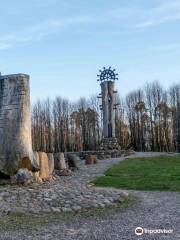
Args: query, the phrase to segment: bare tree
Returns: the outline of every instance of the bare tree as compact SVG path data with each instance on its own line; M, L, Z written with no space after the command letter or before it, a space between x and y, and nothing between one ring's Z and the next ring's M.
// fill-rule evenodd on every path
M180 84L175 85L166 91L157 81L146 85L143 89L139 89L128 94L124 100L117 95L117 101L119 104L116 109L116 136L121 147L125 148L129 145L133 146L136 151L176 151L180 152ZM77 102L72 103L65 99L58 97L53 101L49 99L35 103L32 108L32 132L33 146L34 150L49 152L95 150L98 148L102 139L102 114L99 105L99 101L95 95L88 99L82 98Z

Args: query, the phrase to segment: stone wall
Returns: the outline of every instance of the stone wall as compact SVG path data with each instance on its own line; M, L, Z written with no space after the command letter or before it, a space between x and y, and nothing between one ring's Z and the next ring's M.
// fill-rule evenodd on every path
M100 145L99 150L105 150L103 151L114 150L121 150L120 146L118 142L117 138L103 138Z
M34 157L32 149L31 130L30 102L29 76L24 74L16 74L14 75L10 75L0 76L0 172L9 175L15 174L19 168L26 168L30 170L35 170L39 168Z
M86 159L87 156L92 155L96 155L99 160L104 159L114 158L118 158L122 156L126 153L124 150L119 150L113 149L115 150L103 150L93 151L89 151L73 152L67 152L66 151L65 156L67 160L67 155L70 154L74 154L80 157L81 160Z

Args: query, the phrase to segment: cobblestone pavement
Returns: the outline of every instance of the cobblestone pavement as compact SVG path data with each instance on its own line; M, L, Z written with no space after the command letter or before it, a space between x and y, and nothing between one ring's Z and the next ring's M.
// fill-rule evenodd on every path
M29 212L33 213L44 212L67 212L75 210L76 211L82 208L100 207L104 207L108 205L112 205L123 200L125 195L123 191L119 191L115 190L107 191L106 189L100 190L93 187L88 182L95 177L103 174L105 170L122 159L112 159L103 161L105 160L100 161L95 165L86 165L82 162L78 171L74 172L72 176L57 177L57 180L40 184L35 184L28 186L0 186L0 213L5 214L9 212Z
M33 228L30 232L25 230L13 231L4 231L0 233L0 239L5 240L23 240L27 239L48 240L135 240L180 240L180 193L172 192L163 192L127 191L139 199L136 204L123 211L115 211L104 216L95 216L88 218L81 216L74 217L69 221L61 221L58 223L50 223L45 226L38 226ZM113 202L123 198L121 192L108 188L104 190L92 187L88 185L88 181L101 174L112 165L124 158L99 161L98 165L84 166L71 177L63 177L52 183L46 183L40 186L35 186L31 188L20 188L20 189L9 187L7 191L1 187L0 192L2 206L6 206L10 208L14 211L20 210L25 211L59 211L68 211L76 205L77 211L80 207L97 206L100 202L104 205L112 204ZM134 231L136 227L141 227L149 229L173 229L173 234L145 234L139 237L135 235ZM141 153L136 156L150 156L150 154ZM63 207L67 209L62 210ZM14 195L15 197L10 200Z

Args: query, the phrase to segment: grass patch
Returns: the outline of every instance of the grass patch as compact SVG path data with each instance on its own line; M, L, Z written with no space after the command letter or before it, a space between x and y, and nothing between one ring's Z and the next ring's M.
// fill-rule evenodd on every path
M80 211L76 212L62 213L52 213L54 212L48 213L29 214L19 213L11 213L0 218L0 231L19 231L19 230L28 232L39 228L39 226L46 226L54 224L67 223L68 223L79 218L82 219L88 219L98 217L105 217L115 213L124 211L128 208L135 205L137 203L137 199L133 196L130 196L122 202L117 204L116 206L112 206L107 208L96 208L84 209Z
M160 156L156 157L127 159L114 166L105 172L105 176L99 177L94 181L95 185L99 186L120 188L124 189L145 190L173 191L180 191L180 154L175 156Z

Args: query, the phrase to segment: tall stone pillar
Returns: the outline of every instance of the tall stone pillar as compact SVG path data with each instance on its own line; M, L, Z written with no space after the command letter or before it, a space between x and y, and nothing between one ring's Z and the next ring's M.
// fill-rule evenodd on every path
M109 121L109 137L115 138L116 137L115 134L115 105L116 107L115 98L115 82L113 81L108 81L108 85L109 99L109 110L110 114Z
M105 81L101 83L102 101L103 120L103 135L106 139L107 138L115 137L115 98L114 89L115 83L112 81Z
M97 97L102 99L102 103L101 107L103 114L103 137L100 149L104 150L113 149L120 149L120 147L116 138L115 133L115 111L118 104L116 102L115 93L116 95L115 86L115 80L117 80L117 74L115 74L115 70L111 70L111 67L107 68L109 69L104 68L102 72L100 69L100 75L98 75L100 83L101 89L101 94Z
M35 170L39 168L34 157L32 149L31 130L30 102L29 76L24 74L16 74L14 75L10 75L0 76L0 172L7 175L11 175L16 173L19 168L26 168L30 170Z
M108 130L109 116L109 112L108 97L108 82L106 81L107 82L103 82L101 83L102 99L102 103L103 119L103 137L108 137Z
M176 126L177 131L176 136L176 144L177 152L180 153L180 90L178 87L176 95L177 99L177 115L176 119L177 117L176 121L177 127Z

